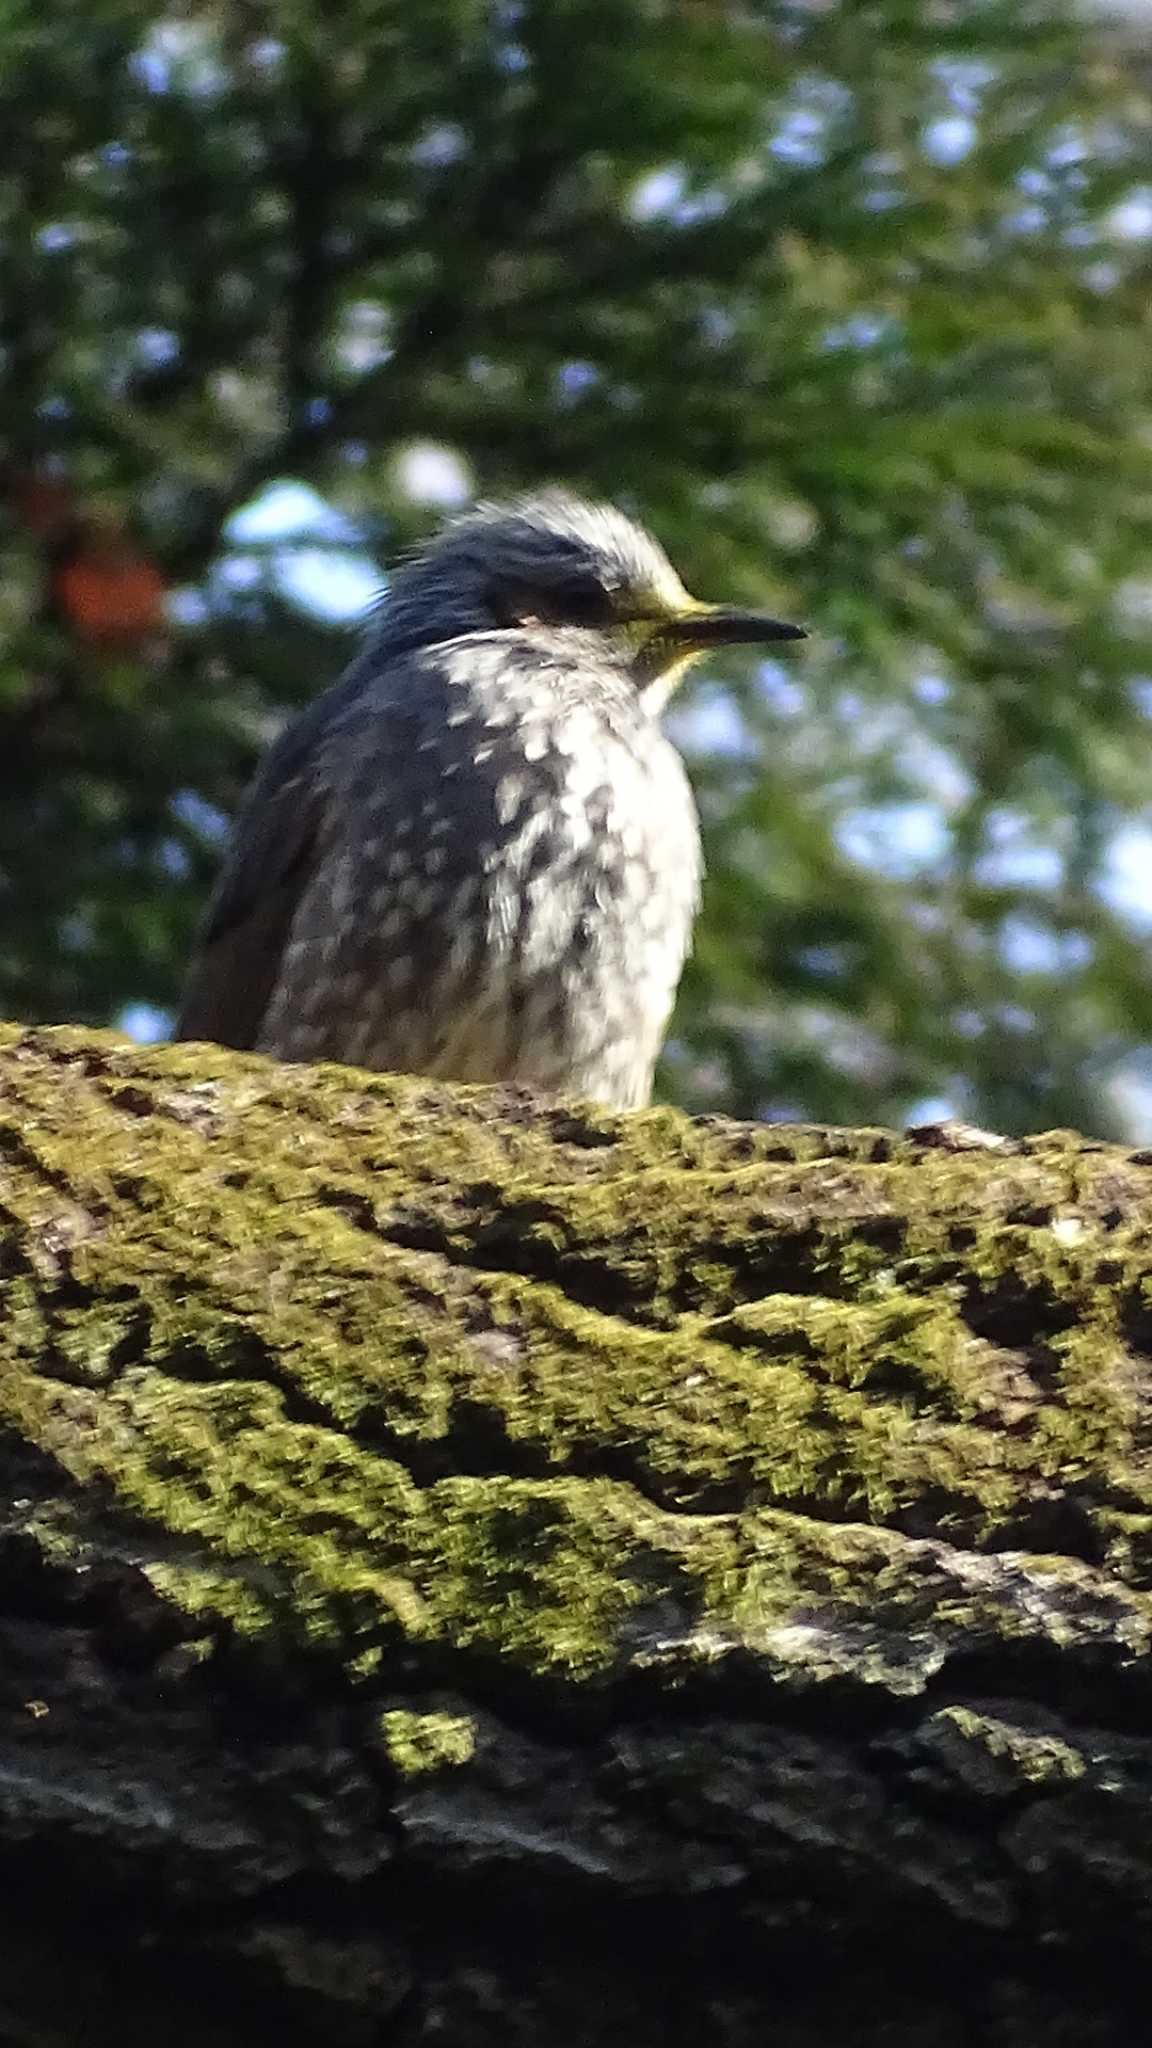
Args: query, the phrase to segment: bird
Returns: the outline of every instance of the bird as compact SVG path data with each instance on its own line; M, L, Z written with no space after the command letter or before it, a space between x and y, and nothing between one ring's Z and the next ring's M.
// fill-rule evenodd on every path
M693 660L717 646L802 640L805 630L762 613L692 599L659 542L623 511L552 488L460 512L397 567L348 671L283 730L258 769L206 918L174 1036L257 1050L288 1062L329 1062L461 1082L507 1084L627 1111L646 1105L698 909L702 870L698 816L684 764L659 721L674 687Z

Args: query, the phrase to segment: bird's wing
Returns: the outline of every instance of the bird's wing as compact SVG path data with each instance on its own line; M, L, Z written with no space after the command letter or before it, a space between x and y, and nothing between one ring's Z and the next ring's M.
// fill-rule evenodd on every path
M265 758L243 809L229 856L211 903L174 1031L174 1038L206 1040L238 1048L254 1047L279 972L288 933L311 866L328 803L319 761L321 741L333 713L334 692L328 692L282 733Z

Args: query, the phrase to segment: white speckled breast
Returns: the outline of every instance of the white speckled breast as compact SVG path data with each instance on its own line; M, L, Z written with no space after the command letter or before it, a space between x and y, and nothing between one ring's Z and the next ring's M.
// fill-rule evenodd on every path
M573 630L481 634L410 654L353 700L325 743L325 843L297 910L260 1039L261 1048L287 1058L324 1058L470 1080L522 1083L629 1107L644 1103L688 948L699 892L701 861L695 805L680 758L640 701L626 666L606 660L597 637Z

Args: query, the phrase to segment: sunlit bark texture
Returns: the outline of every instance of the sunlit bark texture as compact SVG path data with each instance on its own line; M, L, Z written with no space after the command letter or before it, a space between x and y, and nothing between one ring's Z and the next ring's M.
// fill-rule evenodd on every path
M1150 1351L1152 1347L1152 1158L1056 1135L1010 1144L598 1114L501 1094L56 1031L5 1032L0 1050L0 2042L38 2047L280 2042L574 2048L914 2048L1118 2048L1143 2036L1152 1894Z

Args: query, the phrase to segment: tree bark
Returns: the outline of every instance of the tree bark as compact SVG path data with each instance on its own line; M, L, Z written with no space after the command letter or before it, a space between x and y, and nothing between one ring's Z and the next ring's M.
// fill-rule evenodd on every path
M0 2042L38 2047L284 2043L593 2048L1126 2047L1145 2032L1152 1891L1152 1225L1152 1157L1057 1134L1024 1141L692 1122L666 1109L629 1117L332 1068L290 1068L194 1046L141 1050L95 1034L0 1031L0 1883Z

